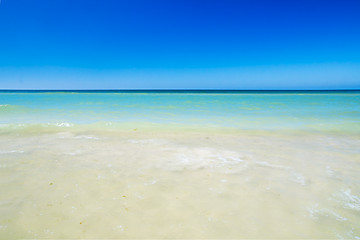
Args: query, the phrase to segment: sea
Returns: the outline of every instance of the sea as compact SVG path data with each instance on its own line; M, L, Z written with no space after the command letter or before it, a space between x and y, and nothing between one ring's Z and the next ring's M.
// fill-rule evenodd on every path
M360 91L262 91L196 90L48 91L24 91L1 90L0 95L0 239L119 238L179 238L183 239L214 238L292 238L360 239Z

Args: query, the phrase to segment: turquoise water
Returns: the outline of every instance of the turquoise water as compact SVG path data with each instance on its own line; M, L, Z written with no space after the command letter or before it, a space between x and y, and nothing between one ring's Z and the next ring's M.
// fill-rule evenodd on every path
M321 131L331 131L360 132L360 91L310 92L303 91L287 92L258 91L254 92L228 91L142 91L128 92L124 91L64 92L33 92L29 91L15 92L9 92L0 92L0 124L4 125L15 124L48 124L73 126L98 123L107 126L111 123L120 126L124 123L153 124L161 125L166 124L181 126L212 127L223 127L247 130L274 130L283 129Z

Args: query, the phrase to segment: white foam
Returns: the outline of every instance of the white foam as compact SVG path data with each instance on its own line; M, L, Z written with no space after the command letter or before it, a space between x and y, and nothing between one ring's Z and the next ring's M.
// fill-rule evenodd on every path
M92 139L97 140L100 138L90 135L80 135L78 136L73 137L76 139Z
M339 194L334 194L335 199L341 202L344 208L360 211L360 197L357 196L352 194L350 189L346 189L348 190L343 191Z
M347 232L347 236L351 239L355 239L360 240L360 236L358 236L354 235L354 234L353 230L355 229L351 229L351 230Z
M329 176L333 176L334 175L334 171L332 170L330 166L326 166L326 171Z
M152 143L156 141L153 139L143 139L139 140L131 139L129 140L127 140L127 142L135 144L141 144Z
M330 213L337 219L335 220L342 221L346 221L349 220L345 217L343 217L336 213L332 211L329 211L329 213Z
M343 222L348 220L347 218L342 216L335 212L327 208L319 208L319 206L318 204L314 204L307 209L310 217L315 220L319 220L319 216L332 217L339 221Z
M121 225L116 225L118 226L114 227L114 230L117 230L124 231L124 227Z
M295 172L291 172L291 175L290 180L296 183L298 183L304 186L306 185L306 179L302 174Z
M290 169L290 167L280 165L272 164L268 162L264 161L256 161L258 162L254 162L258 165L266 167L281 169Z
M315 204L307 208L310 218L317 219L318 219L318 216L317 216L320 212L320 210L318 208L318 204Z
M64 154L72 156L79 155L82 153L81 151L77 150L78 151L70 152L65 152Z
M170 158L165 166L162 163L162 167L166 167L168 169L172 169L177 171L186 169L191 170L207 169L211 169L215 171L221 171L227 173L234 173L247 168L248 163L241 158L240 158L238 153L231 151L219 149L209 148L190 148L192 149L184 148L175 148L177 153L174 159Z
M61 122L63 123L47 124L51 126L64 127L73 127L74 125L74 124L66 122Z
M243 160L238 157L227 157L230 159L234 161L240 162L244 162L244 160Z
M126 141L133 144L164 144L167 142L163 139L130 139Z
M354 234L353 230L354 230L353 228L346 233L346 237L342 236L344 235L338 234L336 235L338 239L344 240L347 239L355 239L360 240L360 237L355 235Z
M1 151L0 149L0 154L4 154L19 153L24 153L24 151L20 150L7 150Z

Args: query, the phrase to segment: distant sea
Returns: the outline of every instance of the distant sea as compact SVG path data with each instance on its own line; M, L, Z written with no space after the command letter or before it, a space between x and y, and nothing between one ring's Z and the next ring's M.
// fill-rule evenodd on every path
M157 126L162 127L217 128L230 128L240 130L280 130L329 131L355 133L360 132L360 91L355 90L351 91L248 91L226 90L159 90L79 91L64 90L50 91L38 91L34 90L10 91L1 90L0 95L0 123L2 128L10 127L37 125L37 127L49 126L70 126L75 127L87 124L96 124L105 128L111 124L119 127L126 126L142 127Z
M89 239L130 238L207 238L222 238L325 239L360 239L360 91L241 91L177 90L75 91L11 91L1 90L0 98L0 239L77 238Z

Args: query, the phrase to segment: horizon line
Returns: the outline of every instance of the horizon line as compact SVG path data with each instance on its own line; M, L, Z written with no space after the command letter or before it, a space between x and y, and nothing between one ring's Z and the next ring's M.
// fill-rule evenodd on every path
M67 92L76 91L360 91L360 88L348 88L328 89L230 89L224 88L224 89L202 88L188 88L190 89L182 88L153 88L155 89L149 88L131 88L129 89L0 89L0 91L44 91L42 92L51 91L63 91Z

